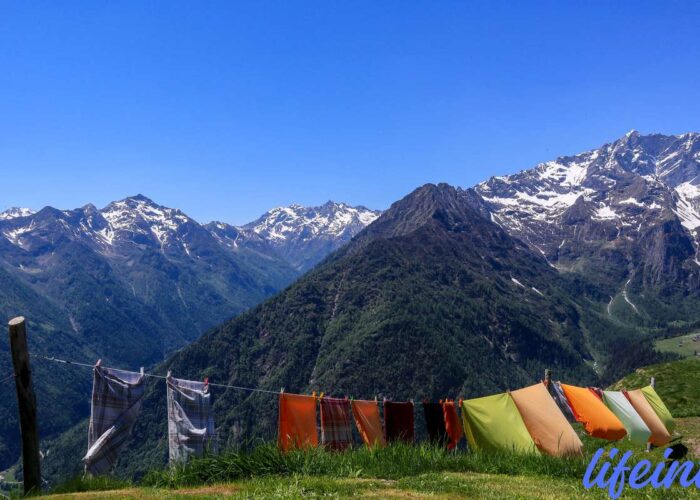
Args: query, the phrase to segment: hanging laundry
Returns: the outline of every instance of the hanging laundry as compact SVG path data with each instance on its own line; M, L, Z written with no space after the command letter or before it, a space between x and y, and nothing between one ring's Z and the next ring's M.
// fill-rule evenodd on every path
M595 437L612 441L622 439L627 433L623 424L615 415L592 391L587 388L578 387L564 384L560 384L578 422L582 423L587 433Z
M112 469L123 446L129 437L134 424L142 406L145 376L142 374L98 366L94 368L93 388L91 402L91 412L88 435L88 451L83 459L87 473L94 475L106 474Z
M645 397L644 393L640 390L635 390L631 391L622 391L636 411L645 423L651 432L649 442L656 446L662 446L668 443L671 439L670 434L663 423Z
M588 389L597 397L602 401L603 401L603 390L599 388L595 387L589 387Z
M647 443L651 435L651 431L625 396L621 391L603 391L603 400L610 410L618 417L625 427L628 436L631 441L637 444L643 445Z
M551 396L568 421L571 423L577 422L576 418L575 418L570 405L563 391L559 382L551 382L551 386L547 386ZM547 385L546 381L544 385Z
M423 407L427 430L430 442L441 446L445 446L449 440L447 433L442 404L440 403L429 402L423 401Z
M449 437L449 440L446 447L451 450L456 448L463 435L463 432L457 412L455 403L451 400L446 400L442 405L446 431Z
M544 383L540 383L511 392L510 394L523 420L526 427L538 449L545 454L556 456L562 456L581 455L583 444L550 395Z
M385 439L387 443L399 441L410 443L414 443L414 404L411 402L398 402L384 401L384 411Z
M657 415L661 420L670 434L674 430L675 424L673 417L671 413L666 406L663 401L653 387L650 385L641 389L641 390L648 402L652 407Z
M279 399L278 442L278 447L283 451L288 451L292 449L300 449L318 446L316 400L315 396L310 396L281 393Z
M351 414L351 409L349 400L336 398L323 397L320 401L321 421L321 442L326 448L337 451L342 451L352 445Z
M523 453L539 453L537 448L526 427L510 394L505 393L496 395L462 401L462 416L465 434L470 445L474 449L493 451L494 450L512 450Z
M371 447L377 446L382 447L386 446L379 411L379 407L377 401L363 401L353 400L351 403L352 411L357 428L366 446Z
M178 379L168 375L166 380L167 386L169 460L171 464L186 462L190 456L200 456L206 451L216 451L216 442L213 415L210 402L211 396L208 383Z

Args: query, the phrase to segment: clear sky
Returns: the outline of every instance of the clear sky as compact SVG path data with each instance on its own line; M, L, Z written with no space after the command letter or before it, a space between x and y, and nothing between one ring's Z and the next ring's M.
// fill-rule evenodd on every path
M83 2L1 2L0 7L0 139L1 207L14 206L73 208L91 202L98 206L140 192L162 204L177 207L202 222L217 219L238 224L249 221L271 207L290 203L319 204L331 199L382 209L423 183L443 181L467 187L493 175L515 172L560 155L577 153L615 139L633 128L643 133L700 131L700 1L509 2L485 1L246 1L92 1Z

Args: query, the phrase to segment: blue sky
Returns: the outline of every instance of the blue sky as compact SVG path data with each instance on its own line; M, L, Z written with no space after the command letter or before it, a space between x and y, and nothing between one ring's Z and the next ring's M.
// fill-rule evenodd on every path
M178 207L202 222L214 219L243 224L273 206L292 203L317 204L332 199L381 209L427 181L470 186L490 176L514 172L560 155L576 153L613 140L634 127L642 132L680 133L700 130L700 2L504 2L395 1L93 2L3 2L0 7L0 168L6 187L0 195L0 207L14 206L73 208L91 202L98 206L140 192L165 205Z

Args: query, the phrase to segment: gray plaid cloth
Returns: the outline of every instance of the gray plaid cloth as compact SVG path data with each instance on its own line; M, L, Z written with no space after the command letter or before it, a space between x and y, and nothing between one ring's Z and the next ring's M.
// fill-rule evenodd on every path
M573 413L566 397L561 387L560 382L554 382L554 380L551 384L551 388L550 393L557 405L560 409L566 418L570 423L575 423L576 419Z
M202 382L189 381L168 377L167 382L169 448L169 460L171 464L186 462L191 455L200 456L205 450L216 451L216 444L213 414L211 410L209 387Z
M145 378L142 374L97 366L94 369L94 376L91 413L88 436L88 451L83 459L87 472L93 475L98 475L108 473L116 461L121 449L129 437L134 423L140 411L144 393L144 382Z

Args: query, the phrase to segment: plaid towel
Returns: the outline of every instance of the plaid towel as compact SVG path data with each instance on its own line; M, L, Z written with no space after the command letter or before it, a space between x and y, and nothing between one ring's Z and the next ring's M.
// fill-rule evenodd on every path
M93 475L98 475L108 473L116 462L121 449L129 437L134 423L140 411L144 393L144 382L145 378L142 374L97 366L94 369L94 376L88 439L88 451L83 459L87 472Z
M342 399L325 397L320 400L321 416L321 441L323 445L332 450L343 451L352 444L352 437L351 424L352 420L350 403L348 399Z
M178 462L186 462L191 455L199 456L203 454L205 450L216 451L216 443L213 416L210 405L209 384L167 377L167 385L169 449L169 460L171 464Z

